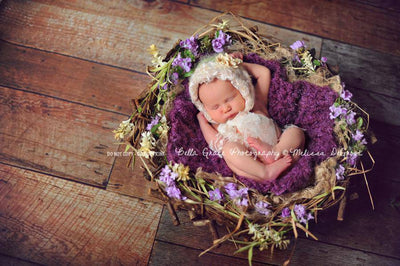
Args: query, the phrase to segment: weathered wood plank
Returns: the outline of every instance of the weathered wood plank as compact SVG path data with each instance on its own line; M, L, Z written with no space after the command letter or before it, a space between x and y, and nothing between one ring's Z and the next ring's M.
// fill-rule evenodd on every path
M16 258L8 256L7 256L0 254L0 265L9 266L36 266L41 264L38 264L26 261Z
M147 85L150 79L147 75L81 60L61 55L18 46L0 40L0 85L27 90L64 99L70 101L77 102L103 109L129 114L131 110L129 103L129 98L136 98Z
M362 88L369 91L378 93L382 95L400 99L400 92L399 88L400 78L398 74L400 73L400 56L395 56L357 47L350 45L329 40L323 40L322 51L322 56L328 57L328 64L339 66L339 71L341 76L346 83L352 87L358 88Z
M155 241L151 256L149 261L149 265L159 266L182 265L205 265L210 266L217 265L221 266L226 265L226 266L239 265L248 265L248 261L244 259L208 253L200 257L198 255L202 251L182 246L172 244L160 241ZM256 262L251 265L267 265L264 263Z
M250 3L238 0L230 1L228 6L224 1L196 0L191 3L196 6L222 11L228 8L239 15L274 25L277 25L330 39L353 44L359 46L396 55L400 55L400 48L398 44L400 40L400 21L399 10L384 9L361 3L354 1L331 1L309 0L302 1L280 0L258 1Z
M392 125L399 126L400 124L400 114L398 108L400 105L400 99L396 98L390 97L376 93L370 92L365 90L354 88L348 85L347 89L348 89L354 94L353 100L362 108L369 114L372 119L387 123Z
M13 1L5 2L0 12L0 25L1 39L28 46L122 67L141 71L145 71L145 66L149 64L151 59L146 52L150 44L156 44L164 55L171 49L177 40L187 38L219 13L176 2L165 1L141 2L132 3L109 1L75 1L71 2L43 0L39 1ZM274 36L288 44L300 39L306 40L308 44L319 51L321 46L321 39L311 36L284 29L258 23L261 33ZM254 25L254 22L247 20L250 26Z
M400 202L400 183L396 182L386 182L379 172L367 174L367 178L374 202L375 210L372 209L366 186L362 176L356 177L352 180L353 184L349 190L349 195L356 192L359 198L355 200L350 200L346 205L346 209L343 223L335 220L337 215L336 209L327 211L326 215L321 215L318 220L318 224L313 224L310 228L321 241L365 251L400 259L400 239L397 237L400 233L399 222L400 214L400 210L391 206L392 201Z
M36 170L61 177L99 186L105 186L107 182L114 158L107 156L107 152L115 146L112 131L120 122L124 116L92 108L22 91L0 87L0 125L0 161Z
M5 165L0 163L0 253L47 265L100 265L147 265L161 212L162 206L157 204L146 202L133 198L125 197L114 193L72 182Z
M354 93L356 102L370 114L372 118L395 125L400 125L400 115L398 111L398 107L400 103L400 94L399 87L400 79L398 73L399 73L400 57L377 52L329 40L324 40L322 47L322 56L328 57L328 63L332 66L338 66L341 78L350 90Z
M396 265L400 263L400 259L393 258L377 255L376 250L372 252L365 252L361 250L356 250L348 245L339 246L330 244L325 241L321 238L319 242L301 237L297 241L294 253L291 262L294 265L326 265L329 261L328 265L351 265L355 264L370 265ZM169 212L163 211L158 232L157 231L156 240L166 242L177 245L181 245L198 250L198 255L204 250L211 246L212 239L207 227L195 227L184 212L178 212L182 224L178 226L173 225L168 213ZM258 249L254 250L253 262L281 265L289 258L295 240L293 239L287 250L279 250L275 249L272 257L269 250L261 252ZM232 243L225 243L212 251L212 254L218 254L231 256L236 249ZM174 257L183 258L184 254L172 251L165 260L173 260ZM234 257L247 258L247 253L238 253ZM345 233L341 233L336 237L345 237ZM167 256L165 253L157 256ZM156 249L151 256L155 256ZM387 235L382 235L388 239ZM194 263L193 265L202 265ZM340 227L336 230L340 231Z
M110 178L106 189L110 191L116 192L123 195L127 195L136 197L159 203L164 203L164 201L149 194L149 189L157 189L154 183L150 182L144 178L144 169L141 160L137 156L136 161L134 166L128 165L130 159L129 154L124 153L125 147L120 146L114 153L109 155L115 157L115 161L114 166L110 175Z

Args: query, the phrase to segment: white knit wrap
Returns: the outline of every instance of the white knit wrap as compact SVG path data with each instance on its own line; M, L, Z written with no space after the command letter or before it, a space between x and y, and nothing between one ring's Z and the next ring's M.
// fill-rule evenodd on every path
M203 112L204 115L208 121L215 123L206 111L204 106L199 98L198 89L201 84L212 82L214 79L229 80L234 87L238 89L245 101L245 108L244 112L250 111L254 105L254 89L251 78L248 73L243 67L242 65L232 66L216 61L217 56L211 56L200 61L194 72L190 77L189 82L189 92L192 101L199 111Z

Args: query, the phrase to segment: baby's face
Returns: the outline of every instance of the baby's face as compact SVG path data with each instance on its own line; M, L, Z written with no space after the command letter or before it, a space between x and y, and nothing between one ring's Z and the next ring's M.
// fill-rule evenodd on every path
M206 110L209 115L215 122L219 124L224 123L229 120L234 118L237 114L245 109L245 101L240 92L232 85L230 81L216 79L208 84L203 84L199 86L199 99L203 104Z

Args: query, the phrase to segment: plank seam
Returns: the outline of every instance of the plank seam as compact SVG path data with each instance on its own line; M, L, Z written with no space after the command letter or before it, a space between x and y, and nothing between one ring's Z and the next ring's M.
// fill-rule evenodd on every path
M38 92L32 91L26 89L13 87L6 85L4 85L0 83L0 86L10 89L24 92L49 98L55 99L61 101L86 107L101 111L108 112L106 113L111 113L124 116L128 116L131 115L127 113L123 113L98 107L83 103L75 101L73 101L65 99L55 96Z
M48 50L43 49L31 46L25 45L15 42L1 38L0 37L0 41L13 45L24 48L38 51L43 52L50 54L53 54L63 56L70 58L88 62L96 64L110 67L122 70L129 71L129 72L143 75L147 75L147 73L140 71L139 71L132 69L105 63L88 59L83 58L75 56Z
M53 174L40 171L36 169L25 167L4 162L0 160L0 164L6 165L12 167L24 170L29 171L40 174L56 178L66 181L68 181L83 185L86 185L90 187L101 189L106 191L106 187L101 187L103 186L88 183L84 183L84 182L72 179L69 179L65 177L59 176Z
M363 47L355 44L334 39L325 37L319 35L298 30L290 28L275 24L269 23L256 19L244 16L240 16L241 18L249 20L253 22L259 23L261 24L273 26L282 29L288 30L290 31L299 33L307 36L311 36L316 37L322 39L333 41L339 43L350 45L357 48L366 49L377 52L383 53L388 55L392 55L392 54L385 52L383 52L377 49ZM226 12L224 11L223 11L211 8L204 7L198 4L187 3L189 4L179 2L179 4L192 6L203 10L211 11L220 13ZM170 0L168 1L172 2L176 1Z

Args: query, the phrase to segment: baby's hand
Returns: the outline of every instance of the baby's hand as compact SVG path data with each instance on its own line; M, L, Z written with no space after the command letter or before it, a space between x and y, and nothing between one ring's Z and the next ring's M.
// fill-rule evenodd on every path
M204 123L208 123L208 120L207 120L202 112L200 112L197 114L197 118L199 122L199 123L206 122Z

